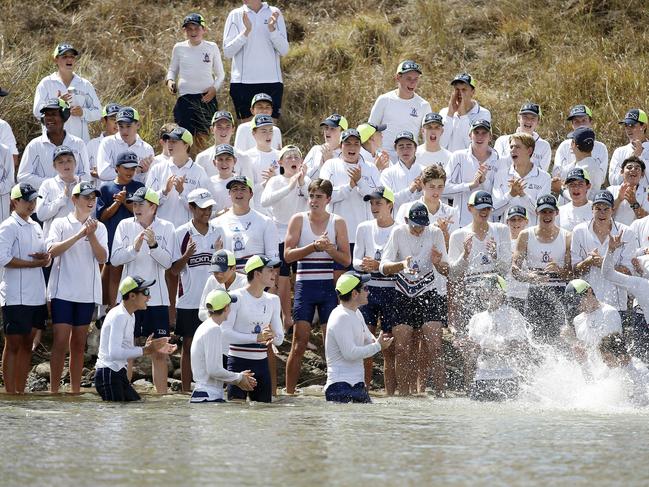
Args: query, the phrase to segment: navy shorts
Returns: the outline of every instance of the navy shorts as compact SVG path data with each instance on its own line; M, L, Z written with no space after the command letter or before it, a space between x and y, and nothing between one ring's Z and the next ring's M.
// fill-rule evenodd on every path
M404 324L410 326L415 329L419 329L426 323L435 321L440 322L446 327L447 321L447 296L440 296L434 289L423 293L415 297L409 297L400 292L398 300L399 318L398 317L399 324Z
M244 391L235 385L229 384L227 387L227 394L228 400L235 399L245 399L249 396L251 401L271 403L272 399L272 386L269 367L267 358L254 360L231 356L228 356L227 370L235 372L241 372L245 370L249 370L254 373L254 377L258 383L252 391Z
M51 300L51 306L52 324L68 324L74 326L80 326L89 325L91 321L96 307L96 303L79 303L55 298Z
M146 310L139 310L135 312L135 324L134 333L135 337L147 337L153 334L154 338L169 336L169 323L168 306L148 306Z
M338 303L333 280L320 280L304 281L300 280L295 282L294 296L293 317L294 322L301 321L305 321L309 323L313 323L316 309L317 308L320 325L323 325L327 323L329 316Z
M210 133L211 120L213 115L218 109L218 104L215 96L208 104L201 101L203 94L186 94L178 98L173 110L174 120L178 125L184 128L193 134L201 133L206 134Z
M97 368L95 375L95 387L103 401L124 402L137 401L141 399L139 395L134 389L128 380L126 367L116 372L111 369L107 368Z
M325 397L327 401L342 403L370 403L372 402L365 386L364 382L360 382L352 386L345 382L336 382L328 386L325 392Z
M176 320L175 335L183 337L193 337L197 329L202 322L198 315L199 309L187 309L177 308L176 313Z
M32 328L44 330L48 314L47 307L44 303L43 305L8 305L2 307L3 325L3 330L6 335L28 335L32 332Z
M279 273L280 277L290 277L291 273L296 274L297 272L297 261L290 264L285 261L284 256L284 250L285 246L284 242L279 242L279 254L281 263Z
M254 84L234 83L230 83L230 94L236 113L237 119L244 119L252 117L251 108L251 103L253 98L256 94L263 93L270 95L273 101L273 110L272 117L276 119L280 118L281 114L281 109L283 94L283 83L260 83Z
M342 270L347 271L352 270L352 265L350 261L350 265L344 266L335 261L334 260L333 267L334 271L337 271ZM350 245L350 256L352 256L352 260L353 262L354 248L355 244L350 242L349 247Z
M381 287L369 286L368 304L359 308L368 326L376 327L380 320L381 330L387 333L391 332L393 326L399 324L400 314L398 307L399 292L393 287Z

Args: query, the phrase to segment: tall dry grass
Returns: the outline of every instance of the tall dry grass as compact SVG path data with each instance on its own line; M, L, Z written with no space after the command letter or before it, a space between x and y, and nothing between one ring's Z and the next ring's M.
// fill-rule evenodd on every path
M630 106L649 107L647 89L649 66L647 50L649 13L644 0L554 0L549 2L441 0L346 1L328 0L277 1L287 20L291 50L284 59L285 101L281 125L286 139L306 147L319 139L318 126L321 119L334 110L345 114L352 123L364 122L376 96L394 87L393 72L399 61L410 57L422 63L425 71L419 92L437 109L447 105L450 78L459 71L470 71L478 81L477 99L492 111L496 134L511 132L516 126L516 111L521 103L529 99L541 103L544 114L540 131L555 146L569 130L564 119L571 104L586 103L594 110L597 135L612 148L626 142L617 121ZM236 1L175 1L132 0L126 3L115 0L33 0L28 3L4 0L3 21L0 27L0 85L11 89L11 95L0 102L0 116L11 123L21 148L40 130L31 113L33 92L38 81L54 69L49 54L57 42L70 41L83 51L77 72L93 81L102 102L114 101L135 105L144 116L142 136L154 145L157 128L170 119L174 100L164 89L163 82L173 44L184 37L178 23L187 12L200 11L209 23L207 39L221 42L223 24L229 10L241 3ZM221 105L231 109L226 87L217 96Z

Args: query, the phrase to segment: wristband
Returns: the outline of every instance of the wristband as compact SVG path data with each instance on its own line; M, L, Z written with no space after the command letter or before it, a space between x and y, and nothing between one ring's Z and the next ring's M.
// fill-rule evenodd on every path
M153 246L149 245L149 249L154 249L158 247L158 243L156 241L155 244Z

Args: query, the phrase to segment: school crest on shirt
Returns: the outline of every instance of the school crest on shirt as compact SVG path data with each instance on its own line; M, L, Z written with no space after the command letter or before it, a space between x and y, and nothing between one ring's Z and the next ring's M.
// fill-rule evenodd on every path
M382 254L382 249L378 249L378 247L375 251L374 258L374 260L379 261L381 260Z
M245 249L245 242L242 235L235 235L233 238L233 248L235 252L241 251Z
M543 263L549 263L550 261L550 252L548 251L542 251L542 255L541 260Z
M490 263L490 260L488 255L484 253L483 252L480 256L481 264L486 265Z
M210 57L208 53L204 53L203 58L203 62L206 63L210 63Z
M418 117L418 112L416 107L414 107L411 109L410 116L413 117Z

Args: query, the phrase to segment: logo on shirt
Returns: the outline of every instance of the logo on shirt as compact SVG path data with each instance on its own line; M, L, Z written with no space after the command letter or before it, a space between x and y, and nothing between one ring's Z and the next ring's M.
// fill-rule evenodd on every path
M418 113L416 108L414 107L411 109L410 116L414 117L418 117Z
M483 265L486 265L490 263L489 255L482 253L480 257L482 266Z
M245 243L243 237L239 235L235 235L233 238L234 242L232 243L234 243L233 247L235 252L244 250L245 248Z
M380 261L382 256L382 249L376 249L374 256L374 260Z
M541 261L544 263L548 263L551 261L550 256L550 252L548 251L540 251L542 252L542 256Z
M210 63L210 57L208 53L204 53L203 60L204 63Z

